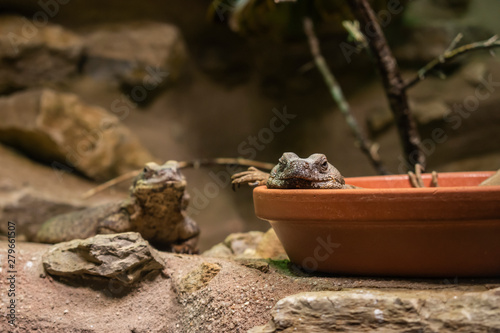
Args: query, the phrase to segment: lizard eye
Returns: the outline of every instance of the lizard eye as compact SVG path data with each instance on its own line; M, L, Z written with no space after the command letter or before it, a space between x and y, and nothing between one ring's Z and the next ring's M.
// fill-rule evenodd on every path
M321 168L326 171L328 168L328 160L327 162L326 160L321 163Z
M143 170L143 175L148 178L151 176L152 170L150 167L146 166L145 166Z

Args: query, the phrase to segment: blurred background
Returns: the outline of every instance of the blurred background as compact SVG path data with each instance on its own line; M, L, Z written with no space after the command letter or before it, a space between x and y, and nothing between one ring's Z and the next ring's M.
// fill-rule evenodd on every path
M272 1L209 1L195 0L173 1L145 0L138 2L83 0L0 0L0 218L15 220L27 230L35 227L51 215L126 197L127 183L84 200L79 195L104 181L140 167L147 161L186 160L220 157L240 157L273 163L286 151L292 151L303 157L323 152L345 177L377 174L358 147L313 61L307 40L302 29L302 19L306 13L313 18L323 55L343 89L352 111L366 135L379 146L381 160L392 173L406 172L397 133L376 68L365 51L355 49L342 25L342 20L352 20L348 7L341 1L303 1L276 4ZM408 91L411 106L423 140L429 169L440 171L493 170L500 168L500 61L485 49L459 57ZM485 40L500 32L500 2L496 0L416 0L412 1L372 1L405 79L413 78L419 68L444 52L459 32L464 36L458 45ZM192 202L189 213L202 228L201 249L207 249L232 232L267 229L270 225L254 217L251 189L244 187L233 193L229 184L230 172L225 166L184 170Z

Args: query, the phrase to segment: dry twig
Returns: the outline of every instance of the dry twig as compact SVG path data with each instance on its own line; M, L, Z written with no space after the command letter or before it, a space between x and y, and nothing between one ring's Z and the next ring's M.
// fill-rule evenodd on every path
M348 103L346 100L341 88L328 66L322 54L319 46L319 42L315 34L312 20L310 18L306 17L303 22L304 30L309 42L311 53L314 59L316 66L322 75L325 82L329 89L331 96L337 104L347 123L356 139L357 143L362 151L369 159L372 164L379 174L387 174L387 170L382 163L378 154L378 145L374 145L366 139L359 127L358 123L352 114Z
M485 49L491 49L496 47L500 47L500 41L497 35L493 36L487 40L468 44L455 48L456 45L463 35L458 34L444 53L430 62L418 71L417 75L415 77L404 84L404 88L405 90L412 87L424 79L425 79L429 72L433 70L438 66L450 61L455 58L465 53L476 50Z
M413 168L417 162L425 167L425 156L421 149L421 142L415 121L412 118L402 78L396 61L390 49L374 12L367 0L347 0L348 4L355 17L359 22L366 39L372 55L378 66L390 106L396 122L400 138L407 161Z
M252 166L266 170L271 170L274 166L274 164L241 158L215 158L211 159L202 159L190 161L178 161L178 168L182 169L185 168L197 168L215 165L235 165L243 167L248 167ZM86 199L94 195L120 183L131 179L137 176L141 170L134 170L129 172L128 172L101 184L82 194L82 199Z

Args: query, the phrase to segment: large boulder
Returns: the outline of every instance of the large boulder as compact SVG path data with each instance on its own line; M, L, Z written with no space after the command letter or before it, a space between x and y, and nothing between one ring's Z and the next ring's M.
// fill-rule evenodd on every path
M21 16L0 16L0 94L20 89L54 83L60 83L78 73L78 68L82 59L84 46L83 40L79 36L60 26L45 22L33 21Z
M35 158L49 164L61 174L77 171L95 180L104 180L112 178L129 171L141 168L144 164L153 160L152 155L143 147L135 136L120 121L119 117L101 107L86 104L75 95L70 93L62 93L48 89L19 92L7 97L0 98L0 116L3 120L0 124L0 141L14 147Z
M118 82L126 92L131 100L139 104L146 102L168 83L175 82L182 72L183 65L187 57L186 47L179 29L172 25L154 22L133 22L125 24L113 24L97 26L84 37L87 51L85 63L83 69L85 73L95 78Z

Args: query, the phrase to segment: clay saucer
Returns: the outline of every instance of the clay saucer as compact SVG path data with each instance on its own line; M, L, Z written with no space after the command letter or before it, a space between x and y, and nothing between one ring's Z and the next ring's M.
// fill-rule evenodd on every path
M500 186L476 186L495 172L439 173L440 187L412 188L406 175L399 175L347 178L346 183L362 187L362 189L320 190L288 190L268 189L264 186L257 187L253 193L256 215L260 218L269 221L283 245L291 261L306 270L348 275L434 277L500 277ZM430 175L426 174L422 176L427 187L430 182Z

